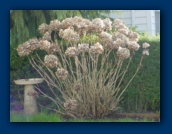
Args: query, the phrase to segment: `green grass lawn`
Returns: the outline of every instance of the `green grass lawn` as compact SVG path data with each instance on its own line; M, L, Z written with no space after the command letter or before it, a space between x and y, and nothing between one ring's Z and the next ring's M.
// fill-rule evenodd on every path
M136 120L129 118L113 119L101 119L95 120L89 119L91 120L78 119L74 119L66 120L60 117L59 115L53 114L40 113L35 115L30 116L21 114L17 114L11 113L10 116L10 122L154 122L153 120L151 121L145 118L146 119L140 120Z

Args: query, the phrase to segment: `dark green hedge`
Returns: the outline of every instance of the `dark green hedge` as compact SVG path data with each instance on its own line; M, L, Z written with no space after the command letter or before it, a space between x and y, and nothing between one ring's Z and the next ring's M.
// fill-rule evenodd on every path
M139 71L139 72L134 79L124 94L123 99L121 102L120 107L122 111L133 112L147 112L151 111L156 112L160 110L160 42L159 38L150 40L149 41L146 37L140 39L139 44L142 44L143 42L147 42L151 45L149 50L150 54L150 55L145 57L142 64L142 68ZM139 58L134 58L132 65L129 70L129 74L127 75L127 79L131 79L131 74L134 73L136 66L139 62ZM140 57L141 55L139 51L136 55L136 57Z

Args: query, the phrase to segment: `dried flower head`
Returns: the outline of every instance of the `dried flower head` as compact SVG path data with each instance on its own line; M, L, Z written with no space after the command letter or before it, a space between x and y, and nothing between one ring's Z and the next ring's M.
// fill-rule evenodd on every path
M48 31L49 26L46 24L45 23L41 24L38 28L38 29L41 34L43 34Z
M130 41L134 41L138 42L139 38L139 37L138 33L130 31L128 34L128 37Z
M99 39L101 43L107 43L112 41L112 35L106 32L101 32L99 35Z
M48 32L45 32L42 38L44 40L52 41L51 40L51 32L47 31Z
M137 42L133 41L129 41L128 44L128 49L137 51L140 47L140 46Z
M75 29L71 28L70 28L63 30L61 29L59 33L59 36L65 40L69 42L75 42L79 41L80 37L78 33L73 30Z
M122 22L121 20L117 19L115 19L114 22L113 26L114 25L116 30L118 30L124 28L125 28L125 26Z
M124 26L124 28L117 29L119 30L117 31L127 36L129 32L129 31L128 27Z
M94 19L93 19L91 24L91 28L95 29L94 30L94 32L101 32L102 31L104 27L104 23L102 19L98 18Z
M80 84L76 84L74 87L74 88L77 92L82 89L82 86Z
M122 40L127 38L125 35L119 32L114 32L112 36L112 39L115 40L120 39L118 38L122 39Z
M117 52L117 56L121 59L126 59L130 56L130 52L129 49L125 48L123 48L119 47Z
M71 99L67 100L64 104L64 106L65 110L70 111L74 111L77 107L77 101L74 99Z
M63 29L67 29L68 28L73 27L74 21L73 23L73 18L68 18L64 19L61 23L61 28Z
M70 57L74 57L78 55L78 51L76 47L68 47L65 53L66 55Z
M29 47L27 48L31 50L32 51L33 51L38 48L39 48L39 40L37 38L33 38L27 41L27 43L31 46Z
M40 40L39 43L39 48L42 50L44 50L48 52L50 47L51 47L51 43L49 41L45 40Z
M61 51L60 50L60 49L58 45L59 44L53 43L52 43L47 51L49 54L53 54L53 53Z
M113 42L114 49L118 49L120 47L118 46L125 47L126 47L128 41L127 38L121 38L123 39L120 38L116 38L118 39Z
M149 44L145 42L145 43L142 44L142 48L146 49L147 48L151 46Z
M142 51L142 54L145 55L149 55L149 50L146 49Z
M89 29L89 27L91 23L91 21L89 20L78 17L74 17L74 27L78 28L77 29L78 34L81 36L86 35L86 34Z
M49 30L53 31L58 30L59 30L59 29L61 25L60 21L58 20L52 20L51 22L50 20L49 29Z
M102 54L104 50L102 45L98 42L97 43L90 47L89 52L92 54Z
M79 44L78 45L78 51L81 52L88 52L89 50L89 44L83 43Z
M106 31L113 29L112 28L112 21L108 18L104 19L103 18L104 27L102 28Z
M59 79L60 80L64 81L64 79L65 81L68 75L67 69L66 71L64 68L58 68L56 72L56 75Z
M51 55L46 55L44 58L44 62L46 66L52 68L57 66L58 64L58 59L55 55L49 54Z
M27 49L29 45L27 42L27 44L25 43L20 45L19 45L17 49L18 54L20 57L24 56L28 56L30 54L31 50Z
M86 19L76 16L73 18L73 24L76 28L81 29L87 29L91 22L90 20Z
M17 51L20 57L21 56L28 56L30 53L31 52L38 48L39 46L39 42L37 38L33 38L24 43L18 46Z

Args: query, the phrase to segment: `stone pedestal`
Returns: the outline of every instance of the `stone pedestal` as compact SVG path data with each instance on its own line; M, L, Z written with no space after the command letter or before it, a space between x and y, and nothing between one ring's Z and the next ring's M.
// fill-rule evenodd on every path
M24 85L24 113L28 115L36 114L38 111L36 99L37 95L37 92L35 90L33 85L36 84L42 83L43 81L43 79L41 78L33 78L29 79L26 79L14 80L15 84L20 85Z
M38 111L36 99L36 93L34 88L33 85L25 85L24 92L24 113L29 115L36 114Z

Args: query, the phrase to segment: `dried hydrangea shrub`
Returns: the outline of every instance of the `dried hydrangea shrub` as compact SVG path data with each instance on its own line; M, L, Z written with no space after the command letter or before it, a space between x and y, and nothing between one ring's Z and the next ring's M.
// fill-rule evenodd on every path
M121 20L117 19L112 22L109 18L103 19L97 18L90 20L80 17L74 17L72 18L67 18L61 21L55 20L50 21L49 25L45 24L45 23L39 26L39 32L44 35L39 39L32 39L20 45L17 49L19 56L28 56L33 51L38 49L45 50L48 54L44 58L44 62L41 61L37 63L42 57L35 57L39 59L35 59L31 56L29 56L31 65L36 68L42 77L45 77L46 81L51 89L56 88L61 93L62 97L56 100L50 96L49 96L58 107L56 110L63 114L77 118L100 118L111 113L116 110L120 99L127 86L123 90L120 85L134 55L130 56L130 52L136 51L141 47L138 43L139 37L137 33L130 30ZM142 46L143 49L141 59L135 74L131 77L129 84L140 68L141 62L144 56L145 55L149 55L149 50L147 49L150 45L144 42ZM109 57L110 55L115 57L115 65ZM125 70L125 66L122 66L125 59L128 64ZM43 70L42 66L46 66L47 70ZM57 45L61 40L64 44ZM53 91L54 96L58 96ZM113 99L109 96L117 97ZM74 58L67 58L72 57Z

